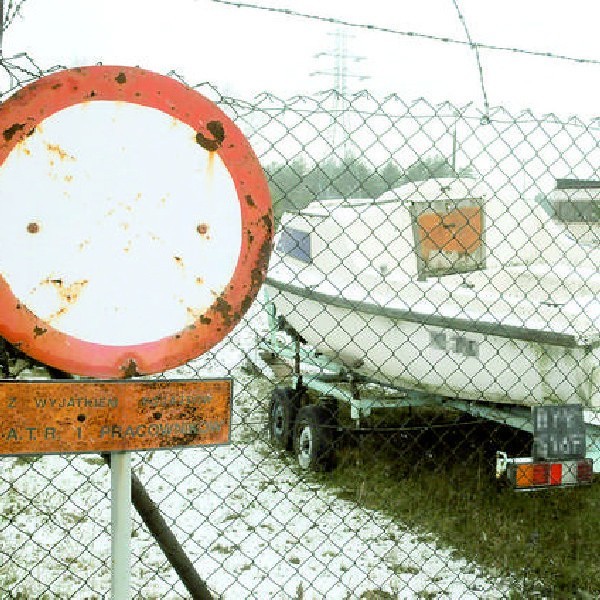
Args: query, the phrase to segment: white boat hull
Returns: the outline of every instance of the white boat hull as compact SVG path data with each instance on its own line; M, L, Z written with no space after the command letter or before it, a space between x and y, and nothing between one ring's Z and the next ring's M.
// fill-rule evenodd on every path
M352 370L384 383L462 399L526 405L549 403L580 403L588 407L600 407L600 373L598 369L600 350L595 343L583 344L574 336L481 323L472 323L442 318L434 314L407 314L404 318L393 311L367 303L347 303L339 296L331 296L268 279L268 293L278 313L316 350ZM491 333L496 328L502 335Z

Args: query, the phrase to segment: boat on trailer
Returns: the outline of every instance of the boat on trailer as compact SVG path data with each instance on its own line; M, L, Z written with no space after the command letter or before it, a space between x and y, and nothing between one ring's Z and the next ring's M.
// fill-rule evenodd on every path
M595 425L600 425L600 250L579 245L536 203L515 197L506 202L469 177L410 182L375 199L317 200L302 211L283 214L265 287L273 317L311 350L305 355L320 367L407 392L402 402L382 400L384 406L406 405L418 398L439 399L444 405L530 429L531 406L582 404L588 428L588 455L600 456ZM339 394L350 402L353 416L358 419L380 403L371 398L366 401ZM312 377L313 385L320 386L319 377Z

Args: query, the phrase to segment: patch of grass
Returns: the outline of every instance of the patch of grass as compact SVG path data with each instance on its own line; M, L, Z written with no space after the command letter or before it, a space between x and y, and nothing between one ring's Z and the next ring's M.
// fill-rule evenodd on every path
M238 550L239 550L239 546L237 545L228 546L220 543L217 543L211 547L211 551L217 552L221 554L231 554Z
M14 465L28 465L38 461L41 457L41 455L20 455L15 458Z
M394 565L390 568L398 575L406 574L409 575L417 575L422 571L418 567L409 565Z
M337 468L332 473L313 476L339 495L363 506L388 514L423 535L431 532L443 543L460 550L460 556L488 568L491 575L510 575L517 581L516 595L538 595L561 598L600 597L600 570L595 559L600 553L600 485L583 488L564 489L519 494L509 489L499 489L494 478L494 454L497 449L506 450L511 456L529 454L530 436L510 428L487 422L463 422L454 415L448 415L452 426L420 430L418 423L431 423L432 415L417 413L404 414L405 429L347 438L339 446Z
M398 596L389 592L382 590L367 590L360 595L360 600L396 600Z
M90 455L82 455L81 460L92 466L103 466L106 464L103 458L98 456Z

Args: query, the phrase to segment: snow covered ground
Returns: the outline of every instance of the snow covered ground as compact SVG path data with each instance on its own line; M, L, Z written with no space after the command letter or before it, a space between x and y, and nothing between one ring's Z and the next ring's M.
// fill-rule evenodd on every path
M265 440L265 403L273 382L244 373L241 368L255 344L255 330L265 327L254 314L218 348L198 361L172 373L177 377L231 375L235 376L233 443L229 446L137 453L134 460L135 471L175 532L198 571L216 596L224 599L257 598L351 599L366 598L502 598L508 595L508 583L484 576L477 566L455 558L451 549L442 548L433 536L416 534L386 517L339 498L304 477L291 460L274 453ZM6 458L0 462L0 598L106 598L110 597L110 475L101 458L93 455L47 456L36 459ZM135 515L132 570L132 586L136 598L187 598L186 592L144 526Z

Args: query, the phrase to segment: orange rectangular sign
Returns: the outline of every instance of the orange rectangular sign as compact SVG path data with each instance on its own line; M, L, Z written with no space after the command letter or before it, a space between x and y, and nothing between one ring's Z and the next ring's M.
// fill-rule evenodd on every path
M446 213L428 212L421 214L418 221L421 244L421 251L424 261L429 260L430 253L439 251L454 252L464 255L473 254L482 244L482 212L480 207L461 207Z
M0 381L0 455L128 451L224 444L230 441L232 390L231 378L194 380L130 380Z

